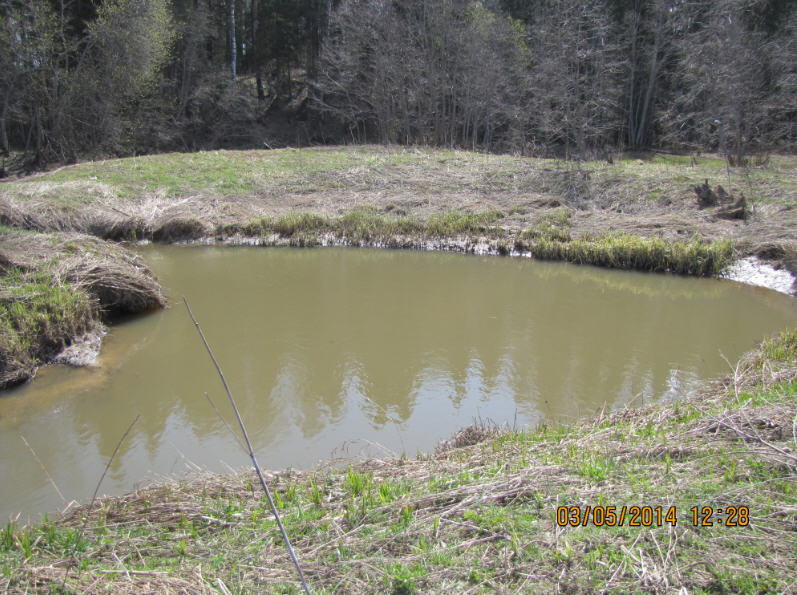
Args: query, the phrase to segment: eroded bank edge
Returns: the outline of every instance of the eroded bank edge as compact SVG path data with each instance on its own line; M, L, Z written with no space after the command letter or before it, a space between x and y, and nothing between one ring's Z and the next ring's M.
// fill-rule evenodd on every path
M696 276L719 276L795 294L796 282L790 272L747 258L734 262L734 248L730 240L708 242L697 237L689 241L673 242L621 233L571 237L567 211L550 213L524 231L507 230L495 225L500 216L494 211L441 213L424 220L406 217L388 218L367 209L357 209L337 218L299 212L276 218L262 218L243 224L217 226L213 235L207 235L207 228L200 220L175 220L159 229L161 233L145 233L159 243L181 243L302 247L339 246L423 250L525 257L637 271L668 272ZM4 227L0 229L0 267L3 283L0 287L0 306L4 313L0 338L0 390L32 379L39 365L53 362L87 365L98 354L104 323L122 315L164 307L168 304L157 279L140 257L116 242L74 232L40 232ZM134 229L129 239L137 238Z

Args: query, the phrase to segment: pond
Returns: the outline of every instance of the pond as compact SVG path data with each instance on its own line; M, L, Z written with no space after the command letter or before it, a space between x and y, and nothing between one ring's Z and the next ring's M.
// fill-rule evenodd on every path
M146 245L140 249L171 297L172 308L115 325L106 337L96 366L79 370L58 365L42 368L33 382L0 397L0 513L36 521L42 512L62 509L71 499L89 500L111 454L131 421L141 415L113 461L99 493L116 494L191 470L227 471L249 465L247 455L220 417L235 421L220 381L180 298L186 296L229 382L263 468L310 468L336 457L414 455L433 450L436 444L475 420L523 426L571 421L605 407L612 409L685 395L701 379L730 372L728 365L768 334L797 323L797 300L775 292L727 281L622 272L520 259L433 253L328 248L313 250Z

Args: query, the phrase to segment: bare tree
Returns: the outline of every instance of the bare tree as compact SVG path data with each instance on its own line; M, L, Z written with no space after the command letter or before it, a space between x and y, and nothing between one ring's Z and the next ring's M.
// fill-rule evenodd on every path
M771 61L773 87L766 103L767 113L767 122L773 147L793 152L797 149L797 10L794 10L782 30L771 39L767 48Z
M675 97L663 121L673 141L721 151L727 156L730 164L744 164L746 153L762 142L767 88L768 65L765 34L750 29L747 21L749 4L744 0L718 0L709 4L696 3L683 5L682 24L686 33L677 41L681 67L675 76L680 91Z
M59 10L54 10L46 3L22 0L15 0L5 8L3 35L9 42L10 53L4 56L8 66L0 76L0 89L4 90L3 129L12 122L16 133L25 130L24 148L32 153L37 164L52 158L67 162L81 151L100 148L112 151L122 139L135 100L145 93L155 74L168 54L170 39L170 17L165 0L153 0L143 3L132 0L107 0L96 10L96 19L83 27L78 35L67 34L69 15L64 11L65 3L58 3Z
M314 105L320 112L331 115L345 125L354 140L376 136L382 142L420 143L491 148L509 138L511 129L521 129L517 116L520 111L521 83L525 53L522 29L487 3L468 2L464 0L442 3L419 0L400 0L389 4L376 0L361 2L343 1L332 17L330 33L322 52L319 71L314 88Z
M463 144L473 149L479 148L515 151L522 150L525 143L523 135L525 116L525 102L527 95L525 74L528 68L529 52L525 42L525 32L521 25L477 3L467 6L463 48L461 54L463 78L460 93L461 112L457 118L458 135Z
M235 82L237 74L237 54L236 35L235 12L235 0L228 0L229 14L230 57L232 78Z
M550 0L541 6L531 32L532 63L529 82L533 96L529 103L531 127L530 134L542 139L542 143L551 148L558 147L567 156L585 156L608 145L616 145L622 126L622 95L621 62L618 45L613 41L611 25L604 3L599 0Z
M658 86L672 52L673 33L672 28L673 0L633 0L623 19L622 42L626 55L623 61L623 75L626 81L625 96L626 124L626 143L633 148L646 147L651 140L650 130L656 104Z

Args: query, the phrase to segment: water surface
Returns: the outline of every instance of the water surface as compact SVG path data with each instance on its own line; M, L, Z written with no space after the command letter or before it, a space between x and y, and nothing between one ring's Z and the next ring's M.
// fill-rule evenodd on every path
M114 326L105 340L97 366L83 370L57 366L43 368L33 382L0 398L0 515L20 513L35 520L42 511L61 509L70 499L88 500L124 430L139 413L139 420L111 466L100 493L119 493L194 468L223 471L248 465L247 457L208 401L206 394L229 422L235 421L213 366L180 300L187 296L235 395L263 468L312 468L321 460L364 452L380 456L427 451L475 418L533 426L542 421L568 421L606 406L613 408L683 395L700 379L728 372L728 366L764 336L797 322L797 300L771 291L723 281L640 274L517 259L432 253L331 249L314 250L153 246L141 250L172 298L172 308Z

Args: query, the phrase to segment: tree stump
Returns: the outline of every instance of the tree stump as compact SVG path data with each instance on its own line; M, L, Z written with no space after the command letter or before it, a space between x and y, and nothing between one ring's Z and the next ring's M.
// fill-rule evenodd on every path
M694 191L697 196L698 207L701 209L719 206L715 214L716 218L729 219L746 219L746 201L743 195L735 198L719 185L712 190L706 178L704 183L693 188Z
M732 203L732 204L720 207L716 214L717 218L730 219L746 219L746 201L743 195L742 195Z
M719 203L719 199L716 193L712 190L708 184L707 178L702 185L695 186L693 189L697 196L699 209L715 206Z

